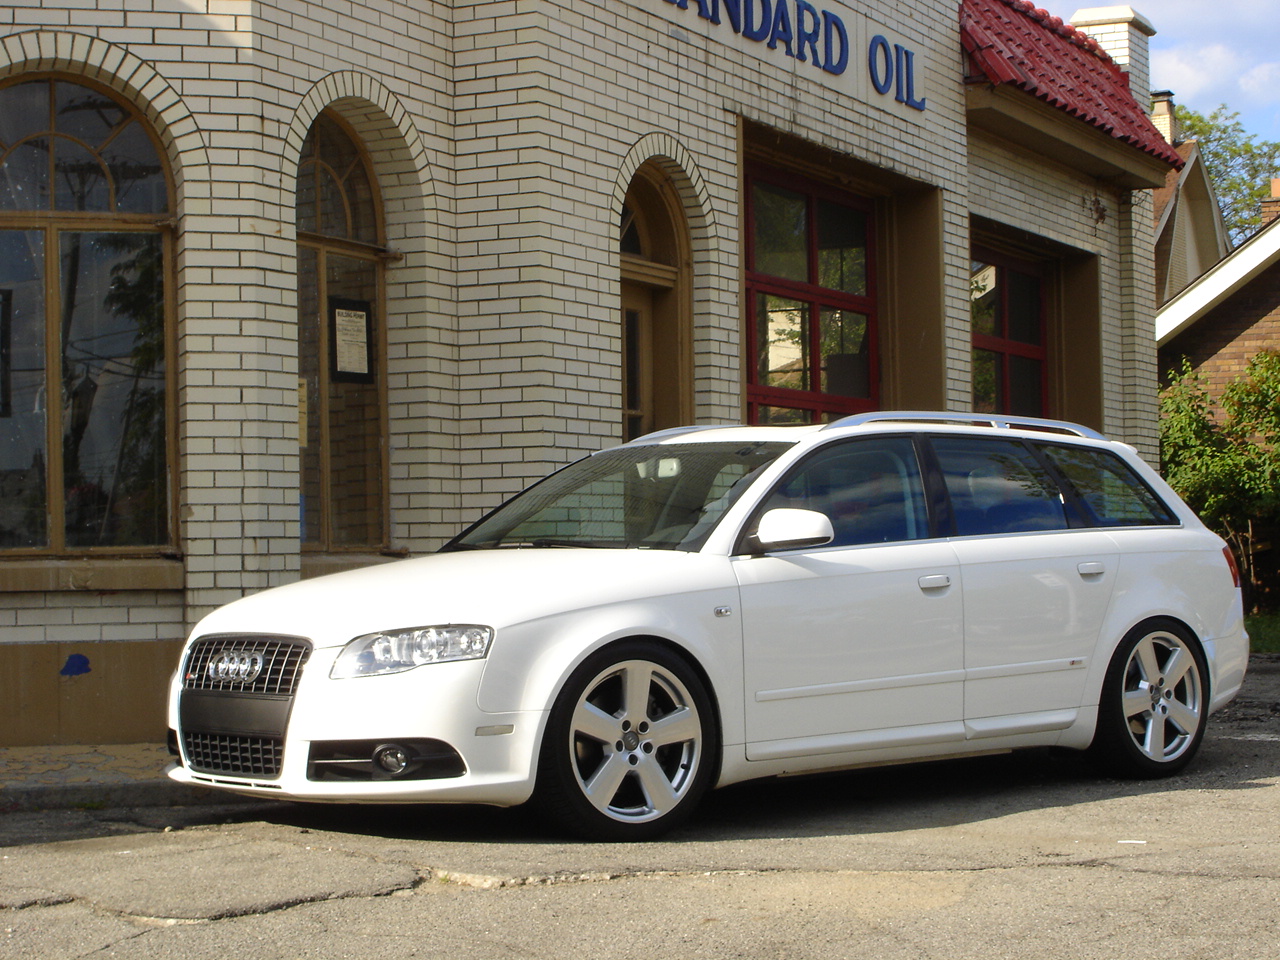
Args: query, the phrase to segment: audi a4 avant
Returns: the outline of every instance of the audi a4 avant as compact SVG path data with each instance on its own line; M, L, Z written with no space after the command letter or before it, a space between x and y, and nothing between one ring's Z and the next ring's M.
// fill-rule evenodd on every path
M505 503L432 555L286 585L228 604L199 622L184 650L169 701L172 779L256 796L307 801L535 803L557 824L592 839L652 838L681 822L708 789L754 778L1048 746L1087 750L1112 774L1143 778L1175 774L1197 753L1209 715L1237 695L1248 661L1238 576L1231 554L1132 449L1072 423L949 414L877 413L806 427L696 427L665 431L580 459Z

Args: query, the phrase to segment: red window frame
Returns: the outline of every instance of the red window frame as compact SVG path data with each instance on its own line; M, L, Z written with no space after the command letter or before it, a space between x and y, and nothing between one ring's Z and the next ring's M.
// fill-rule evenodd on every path
M1030 416L1050 416L1047 351L1048 332L1046 290L1047 271L1042 264L1013 257L975 246L971 252L971 261L995 267L997 296L995 316L996 334L979 333L975 328L971 334L973 352L983 350L996 355L997 399L994 409L979 409L976 392L973 398L975 412ZM1011 315L1009 300L1011 286L1007 278L1010 273L1034 280L1037 287L1037 305L1036 336L1039 343L1032 343L1010 335ZM1013 378L1010 365L1014 357L1035 362L1039 366L1038 410L1014 409L1013 404Z
M773 407L799 411L805 423L879 409L878 317L877 312L874 206L872 201L775 168L753 164L747 166L745 182L746 321L748 423L760 423L760 408ZM868 364L868 396L850 397L827 393L819 389L795 389L758 383L759 357L757 334L757 300L761 294L782 297L804 303L807 313L807 374L810 385L822 383L821 312L825 307L865 315ZM798 193L805 197L808 280L796 281L756 271L756 244L754 210L754 187L758 182ZM866 217L865 255L866 263L866 293L859 296L819 285L818 279L819 256L817 204L822 199L862 212Z

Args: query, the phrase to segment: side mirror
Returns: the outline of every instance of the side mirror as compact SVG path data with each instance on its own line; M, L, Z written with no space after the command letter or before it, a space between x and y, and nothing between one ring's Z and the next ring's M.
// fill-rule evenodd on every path
M790 508L775 508L765 513L761 519L756 532L756 539L764 551L818 546L831 542L834 538L834 531L830 519L824 514L813 510Z

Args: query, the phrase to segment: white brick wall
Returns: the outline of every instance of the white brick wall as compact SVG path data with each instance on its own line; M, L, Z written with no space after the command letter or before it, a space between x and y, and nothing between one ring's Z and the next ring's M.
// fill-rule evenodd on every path
M947 394L956 409L969 405L968 253L971 212L1102 257L1108 427L1141 442L1152 430L1142 277L1119 273L1119 257L1142 249L1141 223L1122 236L1125 198L1108 197L1117 214L1100 229L1084 214L1081 181L1050 166L967 140L957 18L954 0L869 0L844 9L851 49L848 75L838 79L747 41L663 0L616 0L595 6L558 0L456 0L452 3L158 0L94 6L46 0L0 9L0 76L54 69L100 81L144 109L164 141L177 186L179 223L175 237L182 542L188 624L218 602L298 577L297 367L294 191L300 144L324 108L339 110L370 149L384 203L388 244L399 257L386 270L391 539L394 546L420 552L437 545L471 517L565 460L618 439L619 212L628 185L638 166L656 157L673 180L691 233L695 418L706 423L737 420L742 400L741 128L744 120L786 132L851 159L940 190L943 206ZM865 45L876 32L915 50L921 113L872 92L865 76ZM4 639L32 636L84 602L75 594L0 594L0 616L15 616ZM109 602L116 608L182 610L171 596L120 594ZM100 639L123 639L133 621L101 620Z

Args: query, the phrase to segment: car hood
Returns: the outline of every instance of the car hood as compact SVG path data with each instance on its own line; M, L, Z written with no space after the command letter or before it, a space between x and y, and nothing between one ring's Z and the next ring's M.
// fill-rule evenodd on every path
M373 566L285 585L237 600L209 614L197 625L194 636L221 633L265 633L307 637L318 647L341 646L355 637L381 630L449 623L482 623L496 628L607 604L726 586L733 581L726 558L678 551L553 548L450 552Z

